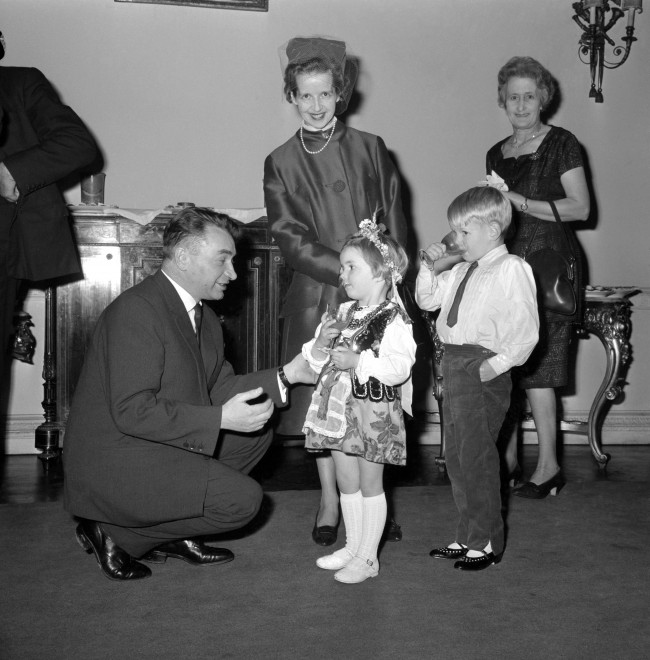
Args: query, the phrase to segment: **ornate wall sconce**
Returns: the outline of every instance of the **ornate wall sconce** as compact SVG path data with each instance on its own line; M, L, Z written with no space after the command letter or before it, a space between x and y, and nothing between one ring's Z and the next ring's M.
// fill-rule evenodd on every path
M627 60L633 42L637 40L634 36L634 22L636 12L642 13L642 0L582 0L571 5L575 12L573 19L580 27L583 32L579 42L579 58L583 63L590 64L591 86L589 97L594 99L596 103L603 103L602 84L603 68L614 69L619 67ZM619 45L607 34L614 25L627 13L626 35L621 37L621 41L625 42L625 46ZM612 63L605 59L605 48L606 44L612 47L612 54L615 59Z

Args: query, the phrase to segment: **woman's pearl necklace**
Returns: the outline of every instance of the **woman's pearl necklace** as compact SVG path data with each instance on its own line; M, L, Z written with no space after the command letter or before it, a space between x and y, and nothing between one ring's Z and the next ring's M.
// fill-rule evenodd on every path
M537 131L533 133L521 142L517 142L515 135L513 134L512 139L511 137L513 149L517 156L520 148L527 143L533 140L540 135L542 128L541 128Z
M315 151L310 151L306 146L304 141L303 132L304 122L300 128L300 138L303 148L307 153L311 155L315 155L321 153L328 145L334 133L337 121L337 119L335 116L332 126L331 131L324 145L319 149Z

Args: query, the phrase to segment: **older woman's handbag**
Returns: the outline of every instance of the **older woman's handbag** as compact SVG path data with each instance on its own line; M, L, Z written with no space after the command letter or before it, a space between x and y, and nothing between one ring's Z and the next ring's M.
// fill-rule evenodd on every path
M560 226L569 252L571 256L567 258L549 246L528 254L541 220L538 220L530 240L522 255L532 268L536 281L540 303L549 311L564 315L572 315L576 312L577 304L574 286L576 260L567 237L566 232L554 203L549 201L556 220Z

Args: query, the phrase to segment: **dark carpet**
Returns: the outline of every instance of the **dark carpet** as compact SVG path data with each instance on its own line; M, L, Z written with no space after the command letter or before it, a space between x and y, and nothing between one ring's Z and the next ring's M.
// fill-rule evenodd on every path
M0 659L200 658L434 658L457 659L492 658L650 658L648 615L649 490L647 460L633 481L611 472L607 478L573 479L558 496L535 502L511 497L507 510L508 544L502 563L474 575L455 571L452 562L430 559L429 549L454 539L455 511L448 483L393 488L394 512L404 531L403 542L385 544L380 555L381 575L360 585L343 585L313 563L324 551L311 542L310 533L319 495L317 490L291 490L268 492L260 519L242 533L217 543L235 551L236 561L220 566L196 568L172 559L163 565L152 565L153 578L133 583L116 583L104 578L92 556L84 554L75 541L74 524L58 502L0 505Z

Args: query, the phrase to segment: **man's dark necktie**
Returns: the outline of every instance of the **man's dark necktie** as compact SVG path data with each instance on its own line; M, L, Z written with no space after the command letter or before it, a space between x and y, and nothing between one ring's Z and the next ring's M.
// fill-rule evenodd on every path
M457 290L451 307L448 314L447 321L447 326L450 327L456 326L459 307L465 288L470 277L478 265L477 261L472 262L467 271Z
M200 346L200 339L202 319L203 313L202 309L202 305L199 301L194 308L194 315L195 331L198 342Z

